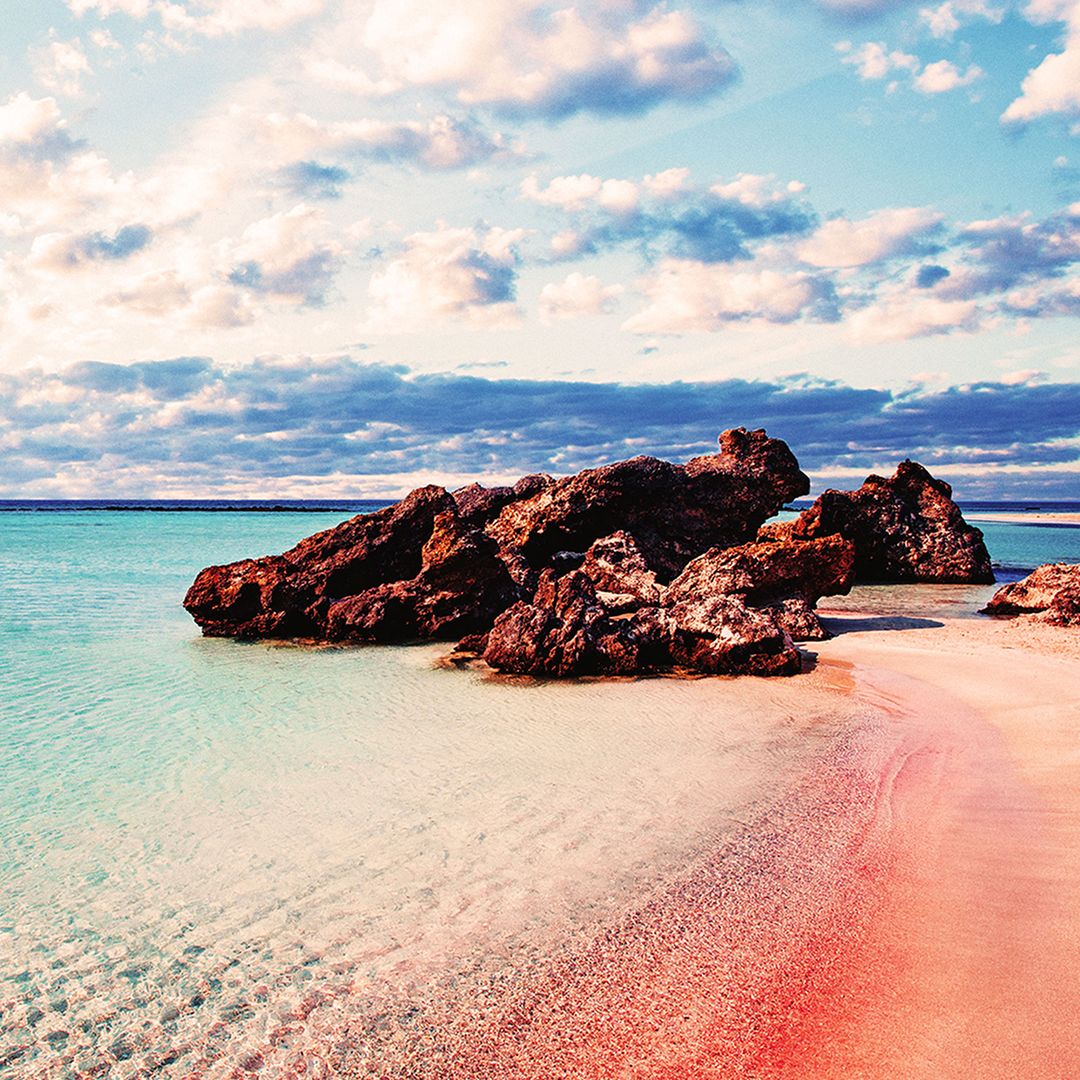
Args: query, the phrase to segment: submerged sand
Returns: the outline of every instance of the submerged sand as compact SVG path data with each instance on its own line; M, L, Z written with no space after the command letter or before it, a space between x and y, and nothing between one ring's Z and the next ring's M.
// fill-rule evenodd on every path
M746 818L701 834L676 865L638 875L638 891L593 897L596 922L579 915L575 933L558 935L558 919L535 934L492 936L491 914L434 967L409 959L374 977L344 966L337 980L314 985L301 1006L278 1012L237 1068L218 1072L208 1059L190 1075L431 1078L662 1078L668 1080L735 1077L950 1078L1068 1077L1080 1059L1080 746L1080 636L1035 623L887 615L847 610L824 611L835 638L808 648L808 673L788 681L700 680L679 690L688 707L706 709L738 692L777 710L799 707L801 746L822 717L820 746L795 772L777 768L774 781L755 777L759 797L745 801ZM655 700L656 682L596 684L626 702ZM626 865L639 854L627 843Z
M838 699L865 704L867 718L742 828L599 931L590 943L462 967L407 995L371 996L367 1012L321 1042L316 1055L327 1075L435 1077L966 1077L1066 1077L1080 1055L1080 782L1080 642L1057 628L976 620L909 620L846 612L831 616L835 639L813 647L812 671L797 682L809 709Z

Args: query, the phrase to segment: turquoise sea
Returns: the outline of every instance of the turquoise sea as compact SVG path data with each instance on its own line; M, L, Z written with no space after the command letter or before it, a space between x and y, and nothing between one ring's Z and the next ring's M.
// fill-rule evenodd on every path
M795 679L516 684L439 666L442 648L320 649L202 639L180 603L200 567L282 549L362 508L359 504L262 509L9 505L0 511L0 1075L14 1077L279 1075L291 1051L331 1034L383 989L403 995L463 963L505 963L589 934L704 842L733 828L841 730L845 717L800 715ZM981 525L1004 578L1046 561L1080 561L1080 528L1027 523ZM971 618L988 591L955 588L934 594L932 606Z

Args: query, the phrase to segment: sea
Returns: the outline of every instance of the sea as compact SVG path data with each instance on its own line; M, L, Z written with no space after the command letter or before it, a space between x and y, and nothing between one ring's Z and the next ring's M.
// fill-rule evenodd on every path
M0 502L0 1077L213 1077L326 1075L342 1032L383 1045L366 1075L420 1076L402 1064L421 1001L519 979L590 941L706 851L737 836L849 728L851 704L808 715L793 680L627 680L562 683L502 679L441 664L444 647L323 648L202 638L180 601L201 566L285 550L304 536L385 504L363 501L180 502L87 500ZM1034 512L1080 512L1079 503L965 505L966 513L1018 513L1015 522L980 522L1000 580L1014 580L1044 561L1080 562L1080 526L1033 520ZM953 586L929 591L921 613L973 618L992 590ZM844 603L888 609L903 602L894 590L858 591Z

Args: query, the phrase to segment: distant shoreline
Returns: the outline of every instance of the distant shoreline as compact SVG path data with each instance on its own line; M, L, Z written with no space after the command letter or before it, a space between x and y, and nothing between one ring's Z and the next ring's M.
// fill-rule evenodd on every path
M351 514L371 512L395 504L393 499L362 499L320 502L316 500L171 500L9 499L0 501L0 513L83 512L231 513L342 513ZM1080 502L1046 502L1024 510L1014 499L997 502L981 502L967 506L961 503L959 507L967 520L1032 525L1080 527ZM786 513L799 513L808 508L812 502L800 500L782 508Z
M974 522L980 521L1006 523L1016 523L1035 526L1071 527L1080 527L1080 512L1070 511L1032 511L1028 512L1016 511L974 511L965 513L966 520Z

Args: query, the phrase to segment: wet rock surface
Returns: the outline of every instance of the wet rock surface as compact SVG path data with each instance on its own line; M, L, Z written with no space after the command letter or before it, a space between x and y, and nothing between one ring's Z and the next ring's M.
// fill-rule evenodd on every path
M1063 626L1080 626L1080 565L1059 563L1042 565L1021 581L1008 584L997 591L983 610L987 614L999 616L1028 616L1038 621Z
M857 493L826 492L797 522L762 529L763 522L810 487L787 445L760 432L737 429L721 434L718 451L680 465L643 456L558 479L530 474L512 486L485 488L473 483L451 493L436 485L417 489L396 505L312 536L284 554L203 569L187 594L185 605L205 634L243 638L304 638L338 642L401 642L460 638L454 662L480 656L497 671L538 676L629 675L682 671L716 674L796 674L802 666L794 641L827 637L813 609L820 596L847 592L857 574L868 580L984 580L990 569L979 533L963 524L948 487L908 461L890 481L872 476Z

